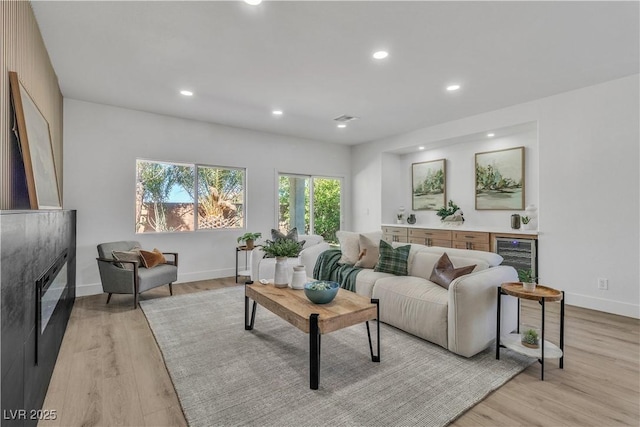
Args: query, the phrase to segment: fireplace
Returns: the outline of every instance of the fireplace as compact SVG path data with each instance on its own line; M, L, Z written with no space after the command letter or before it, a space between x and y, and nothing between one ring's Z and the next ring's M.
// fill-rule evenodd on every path
M39 357L39 343L43 342L43 337L47 332L47 325L48 327L60 300L64 301L67 299L68 285L68 264L67 260L68 256L67 250L64 250L47 270L36 282L36 329L37 333L36 337L35 360L37 365Z

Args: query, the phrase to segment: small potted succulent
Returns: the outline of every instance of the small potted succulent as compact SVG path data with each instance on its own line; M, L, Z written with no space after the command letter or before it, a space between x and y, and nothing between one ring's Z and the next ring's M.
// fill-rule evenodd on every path
M532 329L527 329L521 336L521 342L523 346L530 348L539 348L539 336L536 330Z
M255 241L260 238L261 238L262 234L260 232L254 233L248 232L243 235L237 238L237 242L239 243L241 242L245 242L246 247L249 251L250 250L254 248Z
M518 272L518 277L523 286L524 291L532 292L535 291L536 284L535 282L537 278L533 276L533 271L530 269L519 269Z

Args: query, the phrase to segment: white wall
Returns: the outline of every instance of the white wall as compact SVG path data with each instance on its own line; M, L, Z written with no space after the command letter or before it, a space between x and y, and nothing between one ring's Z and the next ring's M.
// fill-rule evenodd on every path
M344 177L345 228L350 228L350 147L311 141L159 115L68 99L64 100L64 168L65 172L64 205L65 209L77 209L77 274L78 296L102 292L95 258L97 243L120 240L139 240L143 248L156 248L180 253L179 282L234 276L236 238L245 230L224 230L178 233L134 234L135 163L137 158L153 160L196 163L247 168L247 231L261 231L265 237L276 224L276 176L278 171L283 172Z
M491 129L495 134L495 138L487 138L485 133L461 140L438 141L425 147L425 151L417 151L406 154L384 153L382 160L383 180L382 199L390 202L395 200L395 204L382 204L382 220L386 223L394 223L396 219L395 215L399 206L405 206L405 218L410 212L416 215L417 225L436 226L440 225L440 219L434 211L412 210L411 179L411 164L440 159L446 159L446 200L453 200L463 211L466 225L494 226L501 229L509 228L511 214L516 213L524 214L524 210L503 210L497 211L475 210L474 171L475 153L525 146L525 206L531 204L538 205L538 156L537 127L535 123L521 125L516 132L511 128Z
M385 187L382 183L385 152L396 150L533 121L538 122L539 186L539 265L541 282L565 290L569 304L640 318L640 193L639 74L628 77L487 113L426 128L395 137L355 146L352 153L353 182L368 185L354 187L353 226L355 230L364 231L390 219L379 198ZM597 290L598 277L609 279L609 291ZM472 209L464 209L465 217L472 217L477 213ZM361 215L363 205L368 209L369 215Z

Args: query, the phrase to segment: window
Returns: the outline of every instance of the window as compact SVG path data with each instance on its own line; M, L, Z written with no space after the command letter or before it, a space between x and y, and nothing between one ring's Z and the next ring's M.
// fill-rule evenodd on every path
M137 160L137 170L136 192L136 233L157 232L170 232L191 231L199 229L244 228L244 202L245 170L243 169Z
M279 179L278 204L279 208L278 223L280 230L284 232L296 226L300 234L318 234L323 236L327 242L337 242L335 234L341 227L341 190L342 180L338 178L318 177L300 175L280 174Z

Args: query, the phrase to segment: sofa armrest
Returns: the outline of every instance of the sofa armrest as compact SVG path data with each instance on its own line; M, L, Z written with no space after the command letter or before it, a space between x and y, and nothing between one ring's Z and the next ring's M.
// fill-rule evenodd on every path
M459 277L450 284L448 295L448 350L466 357L470 357L485 349L495 339L497 312L497 289L502 283L518 281L517 271L512 267L508 266L498 266ZM503 295L501 302L501 330L505 332L515 330L517 326L517 299Z
M300 252L300 261L302 265L304 265L307 277L313 277L313 273L316 262L320 254L330 248L329 243L323 241L323 242L317 244L309 247Z

